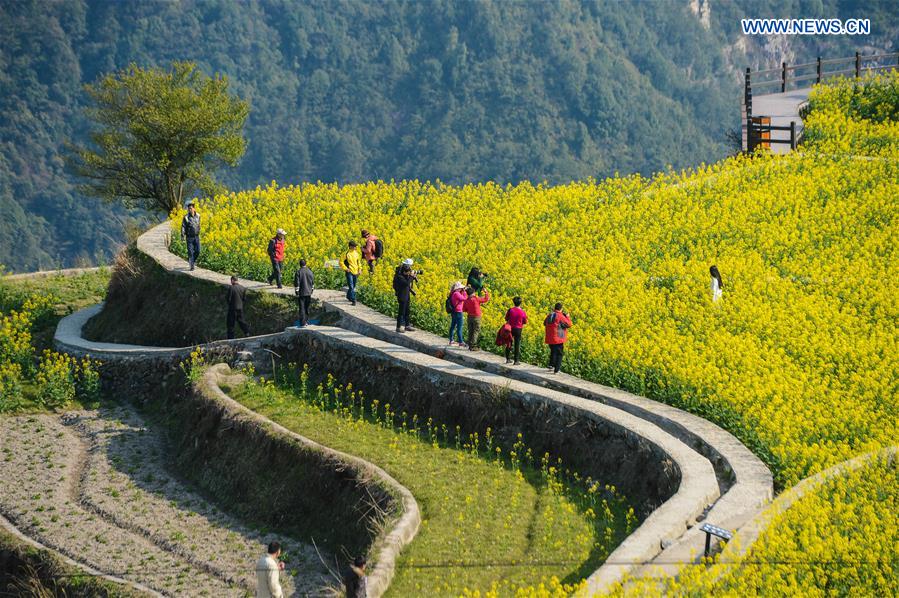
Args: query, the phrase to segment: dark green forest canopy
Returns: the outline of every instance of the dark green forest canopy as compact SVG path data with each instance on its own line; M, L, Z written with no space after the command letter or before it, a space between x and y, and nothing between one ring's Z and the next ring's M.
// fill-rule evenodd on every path
M87 131L83 85L130 64L164 66L175 60L193 60L206 74L227 74L235 93L252 104L246 127L247 152L237 169L221 172L221 179L234 189L275 181L283 182L419 178L449 182L543 180L553 183L638 171L643 173L715 160L729 152L724 131L738 125L741 71L745 66L770 65L785 57L806 59L821 51L840 56L855 52L859 39L744 40L737 31L741 16L871 17L873 33L860 50L888 50L896 38L896 8L892 1L707 0L514 2L510 1L191 1L11 0L0 3L0 77L0 263L18 271L106 259L124 237L123 228L132 215L79 195L62 159L66 141L83 142Z

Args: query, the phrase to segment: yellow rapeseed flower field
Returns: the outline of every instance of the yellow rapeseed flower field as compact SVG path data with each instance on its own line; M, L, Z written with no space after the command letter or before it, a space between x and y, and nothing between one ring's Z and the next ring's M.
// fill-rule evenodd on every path
M700 414L732 431L772 468L779 489L847 458L895 443L899 437L899 264L893 252L899 229L899 138L895 113L881 107L882 102L899 102L899 76L877 79L882 88L870 101L852 100L859 88L838 84L816 91L805 150L785 156L738 156L682 172L578 182L560 186L483 184L456 186L415 181L261 187L205 199L199 207L204 223L202 265L264 281L269 266L265 246L277 227L288 231L286 271L291 276L300 258L308 259L321 282L338 286L340 275L324 268L326 261L341 259L347 243L366 227L384 240L387 255L373 276L361 275L361 301L390 314L395 307L391 285L394 266L408 256L424 271L413 305L413 320L427 329L445 334L450 324L442 308L450 282L465 278L472 265L489 273L490 302L484 306L484 325L490 338L516 294L532 318L524 333L523 357L534 362L546 360L540 323L555 301L562 301L575 322L563 369L578 376L641 393ZM713 303L708 270L716 263L724 280L723 297ZM898 491L895 486L883 490L894 502ZM859 501L882 500L866 494ZM175 228L183 213L173 213ZM890 530L894 547L899 532Z

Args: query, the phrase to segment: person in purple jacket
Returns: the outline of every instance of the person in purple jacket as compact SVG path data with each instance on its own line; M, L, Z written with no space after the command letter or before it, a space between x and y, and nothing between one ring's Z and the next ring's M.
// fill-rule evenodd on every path
M523 327L528 323L528 318L526 312L521 308L522 298L518 296L513 298L513 307L506 312L505 319L511 328L514 349L511 347L506 347L505 354L507 364L511 362L510 357L510 349L514 350L514 361L513 365L520 365L520 348L522 332Z
M450 294L447 300L447 310L451 316L451 321L449 335L449 345L452 346L457 344L454 340L454 333L458 339L458 346L465 347L462 336L463 318L463 309L467 296L462 284L458 281L452 284Z

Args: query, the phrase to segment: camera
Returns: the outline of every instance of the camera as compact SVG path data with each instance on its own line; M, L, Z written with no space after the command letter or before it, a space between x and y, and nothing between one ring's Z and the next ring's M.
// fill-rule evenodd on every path
M424 274L424 270L422 269L418 269L420 270L412 270L411 273L415 276L419 276Z

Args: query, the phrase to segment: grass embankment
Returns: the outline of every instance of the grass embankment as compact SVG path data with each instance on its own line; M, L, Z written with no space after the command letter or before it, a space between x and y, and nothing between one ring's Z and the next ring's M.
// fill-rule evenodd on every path
M102 312L90 320L84 328L84 336L90 340L118 343L179 347L201 344L226 337L226 296L224 287L203 280L168 273L150 258L131 247L118 257L111 277L105 306ZM296 307L289 299L266 293L248 292L245 310L245 318L253 335L281 332L296 320Z
M55 275L30 278L0 278L0 412L26 413L47 411L65 404L56 405L58 397L67 393L47 392L48 383L57 382L59 388L69 387L69 382L64 374L65 364L54 354L47 360L44 352L52 349L54 334L59 320L75 311L103 300L110 275L107 269L75 275ZM69 396L68 404L80 407L87 407L94 404L95 395L85 402L86 396L82 391ZM48 394L57 397L48 405ZM43 370L46 375L36 376Z
M267 382L250 382L226 390L235 400L296 432L328 446L357 455L382 467L412 492L421 506L423 522L417 537L402 553L390 591L391 595L459 595L467 589L498 589L504 595L555 577L566 583L577 583L596 569L636 523L624 499L598 483L563 474L557 463L549 463L531 455L522 442L506 449L494 445L486 430L471 436L407 414L387 413L390 405L381 405L348 388L335 388L329 383L314 389L303 376L294 375L292 388Z

